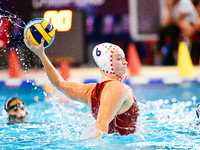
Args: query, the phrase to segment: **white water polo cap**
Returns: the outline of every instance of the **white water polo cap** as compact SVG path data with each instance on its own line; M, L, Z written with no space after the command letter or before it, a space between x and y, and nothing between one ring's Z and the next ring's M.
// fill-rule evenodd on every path
M107 73L116 75L113 69L113 65L112 60L113 53L116 49L120 48L121 49L119 46L109 43L103 43L101 44L100 44L94 47L93 52L93 57L96 63L100 69L102 71Z

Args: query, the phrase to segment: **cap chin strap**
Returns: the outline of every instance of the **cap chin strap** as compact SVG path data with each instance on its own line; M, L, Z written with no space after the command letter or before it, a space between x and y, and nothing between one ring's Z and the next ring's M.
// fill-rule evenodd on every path
M124 82L121 80L125 79L129 78L127 77L129 76L121 76L119 79L120 82Z

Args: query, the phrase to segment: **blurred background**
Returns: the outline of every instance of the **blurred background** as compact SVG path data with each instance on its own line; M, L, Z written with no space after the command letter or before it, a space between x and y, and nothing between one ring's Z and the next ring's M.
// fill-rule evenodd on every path
M104 42L110 42L119 45L126 53L128 45L131 43L135 45L139 57L141 62L142 66L161 66L167 64L162 64L163 53L159 50L158 45L159 38L158 36L161 25L161 15L165 6L165 0L0 0L0 7L0 69L7 69L8 65L8 58L9 52L12 48L16 49L18 57L20 60L21 69L41 68L42 66L40 60L31 52L26 48L23 42L23 31L26 24L33 18L43 18L45 13L46 12L68 10L72 10L72 19L65 22L71 23L71 28L67 31L56 31L55 39L51 46L46 49L46 53L54 65L57 66L63 61L67 61L72 67L92 67L96 66L93 60L91 53L92 50L95 45ZM190 51L192 61L194 65L199 65L199 44L192 44ZM198 38L190 39L191 42L199 43ZM192 1L194 5L198 6L198 1ZM173 66L177 65L175 60L175 63L169 64ZM53 18L59 16L50 16Z

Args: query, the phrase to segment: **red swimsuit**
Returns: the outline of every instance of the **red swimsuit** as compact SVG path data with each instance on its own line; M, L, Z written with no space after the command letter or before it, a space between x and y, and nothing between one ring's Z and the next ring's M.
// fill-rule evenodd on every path
M118 133L121 135L126 135L134 133L136 129L136 123L139 109L136 102L137 102L134 98L135 103L125 112L119 115L115 116L113 120L110 122L109 127L108 133ZM91 95L91 99L92 113L94 118L97 119L100 103L101 91L102 93L103 89L107 82L111 81L109 80L110 81L105 81L101 83L97 83L96 87L93 90Z

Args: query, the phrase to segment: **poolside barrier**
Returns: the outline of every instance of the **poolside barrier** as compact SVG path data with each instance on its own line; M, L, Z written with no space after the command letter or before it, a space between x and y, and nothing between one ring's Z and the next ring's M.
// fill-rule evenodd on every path
M14 48L12 48L9 53L8 60L8 69L9 77L12 78L20 78L21 76L21 69L19 61L17 56L16 51Z
M69 64L65 61L64 61L62 62L61 62L59 67L61 76L62 76L64 80L67 80L70 76L70 68Z
M140 60L137 50L134 44L132 44L132 43L128 45L127 54L128 67L129 71L129 75L132 76L136 76L140 75L141 67L142 66Z
M181 77L193 77L194 75L194 68L190 55L188 48L185 42L181 42L179 43L178 54L178 69Z

